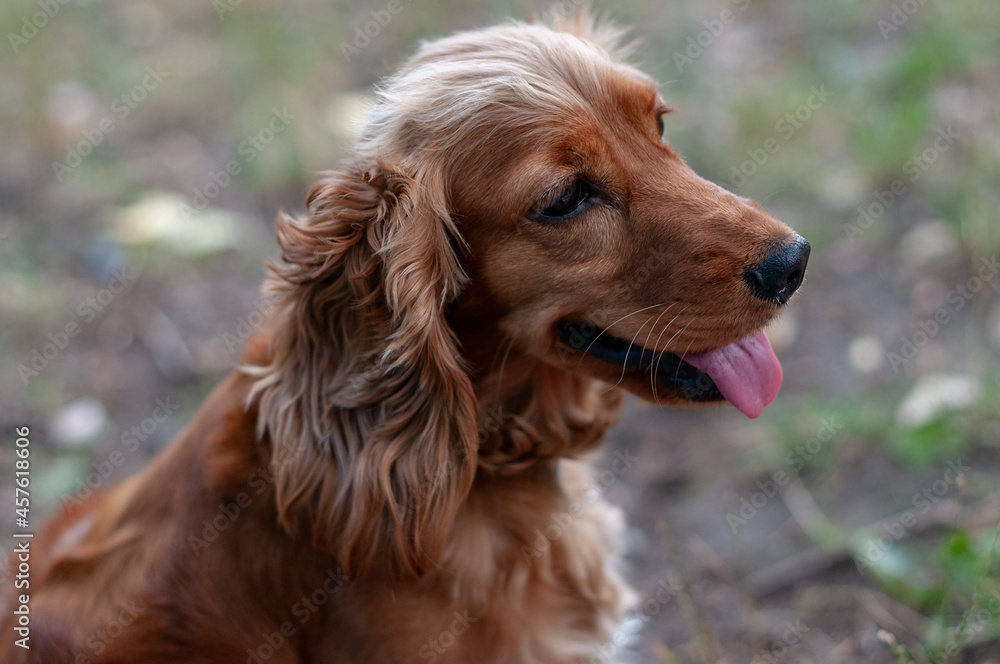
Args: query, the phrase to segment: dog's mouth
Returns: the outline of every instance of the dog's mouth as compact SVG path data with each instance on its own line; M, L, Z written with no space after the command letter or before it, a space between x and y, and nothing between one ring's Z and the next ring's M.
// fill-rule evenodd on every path
M584 321L563 321L556 326L560 341L568 347L625 370L646 374L653 373L658 387L672 390L681 399L693 402L710 402L727 400L749 417L756 418L777 395L782 381L782 368L766 336L760 331L731 344L703 352L679 355L666 351L657 352L608 333L598 326Z

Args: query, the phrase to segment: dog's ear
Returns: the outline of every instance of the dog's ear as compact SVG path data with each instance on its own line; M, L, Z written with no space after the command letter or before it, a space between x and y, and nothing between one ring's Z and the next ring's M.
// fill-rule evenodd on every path
M455 516L472 483L477 458L476 401L455 337L443 312L466 282L455 251L461 241L447 210L443 183L435 173L401 174L382 164L364 171L330 174L308 194L309 218L298 221L282 216L278 221L278 237L285 265L272 267L271 291L278 300L270 366L264 369L252 395L260 397L262 430L270 441L279 519L292 531L308 527L316 545L337 554L350 575L390 561L394 572L420 574L439 558Z

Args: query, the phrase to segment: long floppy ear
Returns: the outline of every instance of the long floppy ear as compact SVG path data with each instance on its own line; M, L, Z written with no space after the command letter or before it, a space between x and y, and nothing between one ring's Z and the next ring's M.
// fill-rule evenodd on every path
M262 431L270 440L279 520L293 533L308 528L316 545L337 554L349 574L359 574L374 566L397 573L421 574L439 558L458 508L470 489L477 464L476 400L454 336L445 319L444 307L457 296L466 281L453 246L461 241L447 210L442 179L433 172L404 176L380 164L366 170L330 174L308 194L309 217L299 221L283 216L278 219L278 238L286 266L273 266L269 289L278 301L271 359L252 395L260 397Z

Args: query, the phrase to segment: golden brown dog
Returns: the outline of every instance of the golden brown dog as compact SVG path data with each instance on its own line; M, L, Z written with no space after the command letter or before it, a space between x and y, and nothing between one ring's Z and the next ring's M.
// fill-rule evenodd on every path
M30 650L11 645L11 627L4 627L4 662L70 663L419 662L561 663L596 661L631 596L615 571L621 517L587 491L594 486L579 456L597 447L616 417L624 389L660 404L731 403L753 418L776 396L782 371L760 328L774 318L802 280L809 245L759 206L696 176L661 136L668 109L651 79L623 62L618 32L580 15L548 25L515 23L426 43L381 90L351 159L311 190L306 218L277 220L283 259L266 287L278 303L269 330L250 341L241 366L214 391L179 438L140 475L58 517L37 542L32 581Z

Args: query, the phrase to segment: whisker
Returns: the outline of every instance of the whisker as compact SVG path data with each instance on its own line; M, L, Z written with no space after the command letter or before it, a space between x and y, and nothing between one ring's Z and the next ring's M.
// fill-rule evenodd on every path
M513 345L513 339L508 338L506 341L506 349L504 352L503 358L501 362L497 380L497 385L496 396L498 403L502 396L501 392L503 383L502 382L502 378L506 363ZM494 365L495 363L496 355L495 353L494 360ZM499 347L497 353L499 353Z
M677 302L676 301L672 303L658 315L656 319L653 323L644 343L644 348L649 348L648 341L649 343L649 338L654 330L656 325L659 321L662 316L668 312Z
M779 189L769 195L760 202L760 205L763 206L767 201L768 200L775 195L785 190L786 189Z
M644 348L650 348L648 344L649 342L649 338L654 330L660 319L665 314L678 302L676 301L672 303L665 309L664 309L653 323L644 343ZM651 386L655 403L657 400L655 381L655 374L654 367L650 366ZM653 349L656 349L656 344L654 344ZM670 323L666 324L668 328ZM662 336L662 333L658 336Z
M691 320L685 326L673 334L671 338L666 342L665 346L669 346L677 337L687 330L691 323ZM662 352L657 361L656 369L658 370L659 361L662 359ZM680 366L678 364L677 370L679 373ZM676 372L674 378L676 379L678 374ZM683 311L678 313L678 317L683 312ZM671 322L677 318L676 316ZM690 348L690 344L689 342L688 348ZM678 357L683 357L682 353L680 356ZM685 349L685 353L687 352Z
M651 383L653 391L655 403L659 403L656 390L655 379L659 364L662 359L662 351L657 356L651 371ZM679 317L690 307L690 302L668 322L657 338L654 348L660 348L660 340L662 336ZM683 329L679 332L674 334L668 341L666 345L669 345Z
M693 340L688 343L688 344L684 351L680 356L683 360L684 354L685 356L688 352L693 342ZM677 369L678 373L680 369L680 365L679 364ZM677 376L677 374L675 374L675 379ZM687 327L686 325L684 329L688 328Z
M665 303L660 303L637 310L620 318L612 323L604 327L604 328L592 341L583 352L583 356L588 352L593 345L602 336L613 326L626 319L636 314L656 307L665 306ZM578 362L577 367L578 369L584 358L582 355Z
M687 307L676 314L668 323L657 339L655 347L659 347L660 343L659 343L663 333L681 316L688 307ZM673 334L663 346L668 346L682 333L687 330L691 323L690 320L684 327ZM659 358L662 358L662 353L660 353Z
M650 315L637 330L630 341L625 353L625 357L622 363L622 372L617 382L602 393L606 393L617 387L623 380L627 370L628 355L635 342L636 338L646 324L652 319L652 315Z

